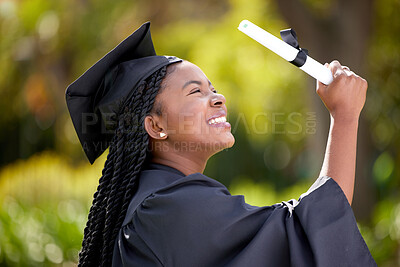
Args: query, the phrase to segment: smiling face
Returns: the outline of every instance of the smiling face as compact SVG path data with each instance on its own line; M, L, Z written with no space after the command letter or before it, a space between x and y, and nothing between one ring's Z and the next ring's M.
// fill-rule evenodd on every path
M231 132L231 125L226 121L227 111L225 104L225 97L217 92L201 69L190 62L185 61L181 63L174 64L174 69L163 82L163 89L157 96L155 102L155 108L160 107L161 113L152 112L151 121L147 118L146 129L153 142L164 142L162 148L168 147L167 152L190 153L201 154L207 158L221 150L231 147L234 143L234 138ZM154 147L155 153L158 153L157 147Z

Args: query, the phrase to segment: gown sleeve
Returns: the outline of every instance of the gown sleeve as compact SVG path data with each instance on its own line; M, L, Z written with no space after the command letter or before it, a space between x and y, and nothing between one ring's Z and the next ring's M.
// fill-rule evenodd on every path
M327 177L320 177L309 191L301 196L299 201L293 200L271 206L257 207L245 203L243 196L232 196L223 185L201 174L195 174L190 178L150 194L136 209L130 222L121 228L115 248L119 266L291 266L360 266L364 267L376 265L359 231L351 208L343 192L334 180Z

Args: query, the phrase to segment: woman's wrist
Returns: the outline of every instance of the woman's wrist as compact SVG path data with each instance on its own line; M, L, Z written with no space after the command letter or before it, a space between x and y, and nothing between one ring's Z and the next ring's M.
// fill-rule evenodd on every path
M331 114L330 116L332 124L333 123L338 124L346 126L358 126L359 119L359 115L340 114Z

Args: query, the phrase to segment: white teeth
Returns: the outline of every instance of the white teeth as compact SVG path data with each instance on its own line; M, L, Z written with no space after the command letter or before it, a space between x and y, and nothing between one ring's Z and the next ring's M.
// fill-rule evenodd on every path
M214 119L209 120L208 124L209 122L210 126L211 124L215 124L219 123L226 122L226 118L224 115L223 117L219 117Z

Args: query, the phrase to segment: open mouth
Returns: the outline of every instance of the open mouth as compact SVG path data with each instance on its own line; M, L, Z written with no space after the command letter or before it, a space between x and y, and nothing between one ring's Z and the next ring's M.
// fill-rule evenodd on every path
M213 118L209 120L208 119L208 124L211 125L215 125L217 124L226 122L226 116L220 116L222 117Z
M228 123L225 115L220 115L219 117L215 117L211 118L207 121L208 125L214 127L219 127L230 128L231 126L229 122Z

